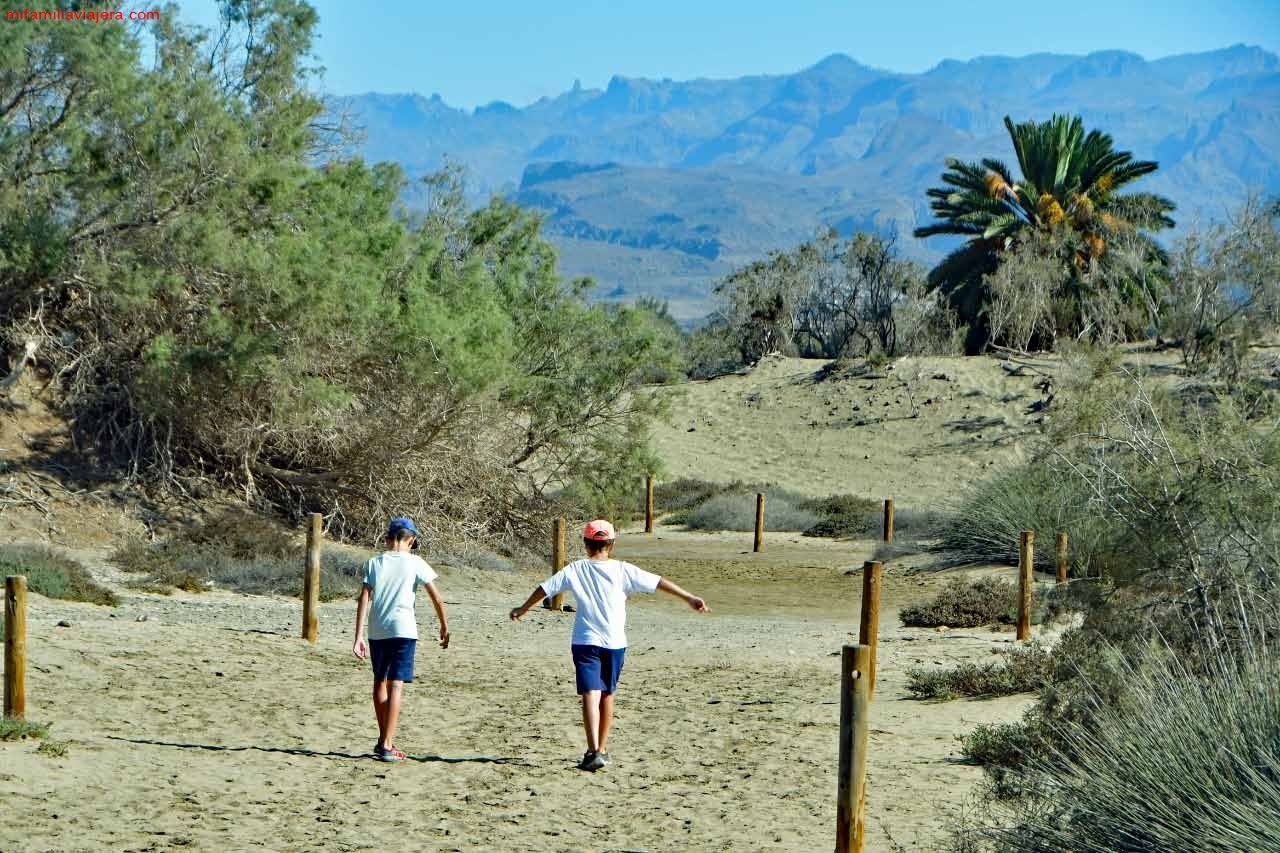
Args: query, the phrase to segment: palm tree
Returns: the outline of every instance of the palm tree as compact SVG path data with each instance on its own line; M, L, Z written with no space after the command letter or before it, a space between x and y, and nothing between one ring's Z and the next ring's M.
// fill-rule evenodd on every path
M1004 120L1016 154L1022 177L1016 181L1005 163L989 157L976 164L948 158L942 180L947 186L927 190L937 221L915 230L915 236L960 235L969 239L938 264L929 274L930 287L940 289L971 330L965 348L979 352L990 340L983 313L988 295L982 279L997 268L1003 253L1012 248L1028 228L1047 232L1066 228L1073 238L1068 274L1079 284L1105 257L1108 236L1122 229L1153 230L1172 227L1173 201L1151 193L1119 193L1122 188L1159 168L1156 162L1134 160L1131 152L1114 150L1112 137L1093 129L1086 136L1081 118L1055 115L1047 122L1014 124L1007 115Z

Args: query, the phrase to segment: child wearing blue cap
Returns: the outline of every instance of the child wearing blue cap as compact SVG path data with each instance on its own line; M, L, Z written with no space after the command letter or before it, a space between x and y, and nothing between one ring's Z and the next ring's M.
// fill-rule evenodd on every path
M395 747L393 740L400 712L404 683L413 681L414 659L418 635L415 610L415 591L419 584L425 587L438 617L440 647L448 648L449 635L444 604L434 582L438 576L429 565L412 551L419 533L411 518L398 517L390 522L385 538L388 550L366 562L362 587L357 604L353 653L362 660L371 656L373 671L373 702L379 730L379 739L373 752L377 759L388 762L404 761L406 754ZM368 640L365 639L366 613Z

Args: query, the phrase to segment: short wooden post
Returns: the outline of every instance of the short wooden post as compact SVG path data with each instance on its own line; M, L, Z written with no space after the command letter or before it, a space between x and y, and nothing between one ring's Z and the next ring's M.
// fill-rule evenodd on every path
M552 535L553 544L551 558L551 568L553 573L558 571L566 564L566 520L562 516L554 520ZM559 593L551 599L550 608L558 612L562 610L565 593Z
M883 542L888 543L892 543L894 536L894 501L891 497L884 500L883 523Z
M7 576L5 582L5 611L3 716L12 719L25 719L26 609L26 598L27 582L25 576Z
M1068 534L1065 532L1058 532L1056 539L1056 584L1061 585L1066 584L1068 577Z
M1020 542L1019 577L1019 607L1017 631L1017 640L1029 640L1030 632L1030 621L1032 602L1034 554L1034 531L1027 530L1021 533Z
M763 551L763 540L765 509L765 493L757 493L756 498L755 530L754 535L753 551L757 553Z
M870 648L870 661L867 670L867 689L870 697L874 696L877 661L878 629L878 616L882 571L882 563L878 561L869 561L864 563L862 603L859 632L859 644Z
M654 532L654 478L652 474L648 474L646 478L645 519L645 534L651 534Z
M308 530L306 560L304 580L302 638L312 643L318 640L318 611L320 584L320 552L323 533L323 516L319 513L312 513Z
M868 680L865 675L869 668L871 651L867 645L845 645L842 650L840 720L838 775L836 853L862 853L864 844L865 780L868 739L870 698Z

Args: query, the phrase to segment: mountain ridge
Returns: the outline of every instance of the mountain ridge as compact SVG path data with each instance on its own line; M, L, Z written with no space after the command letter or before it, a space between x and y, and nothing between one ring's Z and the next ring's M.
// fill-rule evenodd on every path
M367 134L349 153L401 163L414 179L451 162L463 164L476 199L497 193L542 210L567 274L594 276L612 299L647 294L670 299L686 317L706 311L713 282L737 265L812 235L820 227L868 227L898 235L904 253L928 264L952 246L944 240L916 241L909 232L930 217L923 190L937 183L946 157L1015 159L1002 124L1005 114L1020 122L1070 112L1113 136L1118 147L1162 165L1139 189L1170 195L1179 205L1179 222L1220 217L1250 193L1280 193L1280 57L1256 46L1234 45L1219 50L1147 60L1132 51L1110 50L1081 55L1050 53L943 60L922 73L906 73L874 68L836 52L797 72L683 80L612 76L604 88L574 87L521 107L499 100L467 110L448 105L439 95L367 93L333 101L349 110Z

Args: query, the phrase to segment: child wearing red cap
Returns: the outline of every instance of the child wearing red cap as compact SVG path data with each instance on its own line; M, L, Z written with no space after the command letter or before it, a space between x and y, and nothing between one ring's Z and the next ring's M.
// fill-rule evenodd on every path
M410 518L398 517L390 522L385 539L388 550L366 562L362 587L357 604L353 653L359 658L371 657L373 670L373 700L380 736L374 750L374 757L385 762L403 761L407 756L393 744L401 706L404 683L413 681L415 649L418 636L415 609L415 590L418 585L425 587L439 620L439 643L442 648L448 648L449 634L445 606L434 582L438 576L429 564L412 552L419 532ZM365 639L366 612L368 640Z
M571 644L577 692L581 697L586 750L578 768L594 772L612 763L608 752L608 738L613 718L613 699L622 668L627 642L625 631L627 595L637 592L651 593L660 590L682 598L697 612L710 613L705 601L663 578L611 557L616 538L614 527L606 520L594 520L585 525L583 535L587 558L570 563L536 588L522 605L510 611L510 619L518 620L543 599L568 591L574 592L577 608Z

